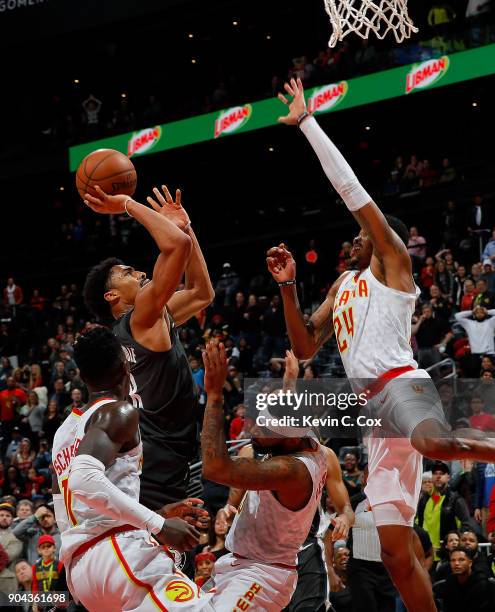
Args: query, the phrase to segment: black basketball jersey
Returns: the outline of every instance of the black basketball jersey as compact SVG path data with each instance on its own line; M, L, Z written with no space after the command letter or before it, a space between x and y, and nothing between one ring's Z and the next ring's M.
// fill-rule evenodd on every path
M165 504L185 498L189 473L189 464L197 450L198 433L198 394L186 354L180 341L173 320L170 316L171 349L163 352L155 352L144 347L134 340L130 326L131 310L114 324L113 330L123 347L131 371L130 402L139 409L144 461L141 482L140 502L155 511Z

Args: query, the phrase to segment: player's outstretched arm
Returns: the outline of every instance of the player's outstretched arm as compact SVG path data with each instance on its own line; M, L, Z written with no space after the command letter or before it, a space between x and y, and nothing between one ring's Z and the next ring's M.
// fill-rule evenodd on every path
M379 270L372 270L380 276L384 276L392 288L404 289L407 284L406 290L411 289L411 262L405 245L390 226L383 214L360 183L352 169L338 149L307 110L304 94L304 90L301 80L292 79L290 84L285 85L286 92L294 97L291 103L283 94L279 94L279 99L290 108L288 115L278 120L288 125L298 125L310 143L318 157L325 173L333 186L372 242L375 254L384 269L381 275ZM396 273L407 272L405 280L395 278Z
M105 470L115 461L117 454L136 446L139 423L139 412L126 402L113 402L104 406L97 411L90 421L88 429L78 448L77 454L71 465L69 479L69 490L86 505L109 517L152 533L162 543L173 546L180 550L185 550L194 547L200 538L196 529L181 519L175 518L167 519L146 507L123 492L106 477Z
M153 189L154 197L148 197L147 201L156 212L165 216L175 223L190 237L192 244L192 251L185 268L185 289L174 293L166 305L177 325L181 325L207 307L213 301L215 294L209 275L207 266L197 238L191 226L189 216L182 206L181 201L181 191L177 188L175 203L166 185L162 185L163 195L157 187Z
M338 285L336 284L331 288L325 300L313 314L308 322L305 321L298 299L296 285L296 266L294 258L283 242L277 247L271 248L267 253L267 266L275 281L279 284L283 302L285 319L292 349L296 358L301 359L308 359L314 356L325 342L330 338L333 332L333 320L332 316L334 299Z
M328 495L337 511L338 515L334 522L334 528L332 534L332 540L347 539L348 533L350 528L354 523L355 518L350 501L347 489L344 484L340 465L334 452L330 449L325 447L327 458L327 471L326 488Z
M206 479L233 487L246 490L274 490L280 492L294 491L294 481L304 482L312 489L311 476L303 463L289 457L274 457L264 463L254 459L238 457L235 461L228 455L224 431L223 395L222 391L227 373L227 361L223 344L217 345L213 342L209 342L203 354L205 369L205 388L208 398L203 425L201 441L202 449L203 475Z
M98 197L94 197L89 194L85 194L85 202L96 212L103 214L121 214L127 212L146 228L158 246L160 253L154 267L152 279L136 296L135 307L132 316L132 326L144 330L152 328L163 316L164 308L176 290L183 276L186 265L191 253L192 245L191 238L173 222L165 216L135 201L127 196L112 196L105 194L97 185Z

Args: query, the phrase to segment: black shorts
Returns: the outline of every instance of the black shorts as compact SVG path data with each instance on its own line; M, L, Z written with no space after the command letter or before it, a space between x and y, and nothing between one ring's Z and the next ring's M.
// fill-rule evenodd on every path
M328 597L328 583L327 572L323 556L323 550L316 539L311 539L306 541L298 555L298 560L297 571L298 577L297 586L289 605L285 608L285 612L324 612L326 608L326 604Z

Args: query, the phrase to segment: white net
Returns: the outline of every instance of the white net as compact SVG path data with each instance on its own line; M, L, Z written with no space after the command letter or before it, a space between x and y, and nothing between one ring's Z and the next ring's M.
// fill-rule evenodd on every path
M407 0L324 0L326 10L329 16L333 28L333 32L328 46L333 47L349 33L354 32L366 40L371 30L380 39L384 38L391 29L398 43L408 38L418 30L414 25L407 12Z

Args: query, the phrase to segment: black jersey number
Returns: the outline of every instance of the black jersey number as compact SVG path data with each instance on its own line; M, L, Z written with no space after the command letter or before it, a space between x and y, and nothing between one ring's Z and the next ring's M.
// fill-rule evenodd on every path
M129 395L133 406L137 409L143 409L143 404L141 396L136 392L138 391L136 382L134 376L130 373L130 391Z

